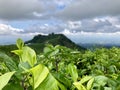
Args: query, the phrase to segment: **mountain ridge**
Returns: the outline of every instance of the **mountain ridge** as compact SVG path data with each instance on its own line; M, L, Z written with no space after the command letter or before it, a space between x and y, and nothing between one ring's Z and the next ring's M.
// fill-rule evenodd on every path
M58 45L64 46L72 49L83 50L84 50L86 49L76 44L66 37L65 35L61 34L56 34L52 33L48 35L43 35L39 34L33 37L34 38L30 40L25 42L25 43L29 45L34 44L52 44L53 46Z

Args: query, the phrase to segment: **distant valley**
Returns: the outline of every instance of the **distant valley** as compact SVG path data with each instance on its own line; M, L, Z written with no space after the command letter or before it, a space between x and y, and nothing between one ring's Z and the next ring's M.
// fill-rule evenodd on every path
M87 49L102 48L109 48L116 47L120 47L120 44L116 44L112 43L114 44L108 43L104 44L96 43L81 43L77 44Z

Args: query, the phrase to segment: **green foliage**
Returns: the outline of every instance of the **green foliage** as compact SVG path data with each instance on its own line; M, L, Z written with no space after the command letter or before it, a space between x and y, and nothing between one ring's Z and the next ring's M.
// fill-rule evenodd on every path
M104 88L105 90L109 88L110 89L117 88L116 84L117 85L119 86L118 79L116 82L116 78L119 76L120 72L119 69L120 53L120 49L118 48L114 48L114 47L110 49L96 49L94 52L89 50L85 51L85 53L81 53L80 51L76 51L60 46L56 46L54 47L50 45L49 44L46 48L45 46L44 53L40 55L39 54L39 58L43 60L39 62L45 64L51 71L55 73L55 72L59 73L59 77L57 77L58 80L63 83L67 86L67 85L65 84L69 82L74 84L74 86L80 90L91 90L91 89L95 90L99 90L99 88ZM106 84L101 87L102 86L99 84L100 86L93 86L96 85L96 80L101 78L99 76L99 75L103 75L101 76L104 77L108 78L106 81ZM70 85L69 83L69 87L72 88L73 88L72 84ZM65 77L64 79L60 78L60 76ZM112 82L108 84L110 85L107 85L107 83L108 82ZM65 81L65 78L67 82L62 82ZM56 65L56 61L57 63L57 68ZM109 86L107 88L106 85ZM104 80L106 78L103 78L103 79ZM87 75L89 76L84 76ZM93 88L98 88L96 89ZM99 82L99 80L97 81ZM82 77L84 78L81 78Z
M9 72L4 74L1 76L0 77L0 90L2 90L7 84L12 76L15 72L13 71L14 72Z
M47 77L44 81L45 82L40 83L42 84L40 85L39 86L36 90L66 90L65 86L64 86L59 82L49 73Z
M77 68L74 64L70 63L72 64L69 64L67 70L68 68L68 72L71 76L73 81L76 82L78 78Z
M49 71L44 65L40 64L36 66L33 68L29 70L31 71L29 71L31 75L32 75L30 79L30 83L33 87L35 89L43 82L49 73Z
M12 83L10 83L6 85L2 90L23 90L23 87L18 84Z
M20 57L20 63L24 63L28 62L31 67L32 67L37 63L36 59L36 55L35 51L27 46L24 46L24 44L22 40L20 39L18 39L16 44L18 48L18 50L11 51L16 54Z
M16 58L14 59L5 54L1 52L0 53L0 82L0 90L120 90L120 49L114 47L110 49L100 48L102 49L97 49L93 51L87 50L84 52L73 50L69 48L58 45L55 46L47 44L42 53L36 55L36 52L31 48L25 45L23 41L19 38L16 43L16 44L18 48L17 50L13 50L12 53L16 54L19 58L19 59Z
M96 76L93 84L93 89L97 90L95 89L99 90L103 89L104 90L116 90L117 84L115 81L105 76Z
M91 76L86 76L82 78L79 82L75 82L73 83L78 89L79 90L91 90L94 80L95 79ZM87 82L87 85L84 84Z
M11 58L7 55L1 52L0 53L0 63L1 61L0 66L2 66L3 66L2 63L5 65L6 69L8 69L8 71L16 71L17 70L17 66L16 63L11 59L13 58ZM0 71L2 68L3 67L1 67Z
M15 90L15 88L20 88L18 89L22 88L24 90L28 89L39 90L60 90L58 89L66 90L64 85L61 84L63 83L61 83L56 79L55 78L49 71L47 67L42 64L37 63L36 55L35 51L27 46L26 47L21 39L18 39L16 44L18 48L18 50L15 50L11 52L14 53L19 56L19 60L20 59L18 64L17 64L10 58L6 55L1 53L0 56L1 54L0 58L1 62L3 62L8 69L9 72L9 70L12 71L16 71L15 75L14 73L13 73L9 75L10 74L3 74L0 78L1 81L5 80L4 83L5 84L0 84L1 88L1 89L5 86L4 90L9 90L11 88L13 90ZM15 85L15 87L11 86L14 84L12 82L8 83L8 82L11 78L11 81L14 81ZM1 63L1 69L3 69L3 65ZM14 74L15 76L12 78L10 77ZM50 88L49 88L50 86L52 87ZM12 65L13 63L13 67ZM11 68L10 66L11 64ZM50 85L52 84L52 86ZM6 71L7 73L7 70Z
M19 47L17 48L21 50L23 48L24 44L24 43L20 38L18 40L17 38L16 46Z

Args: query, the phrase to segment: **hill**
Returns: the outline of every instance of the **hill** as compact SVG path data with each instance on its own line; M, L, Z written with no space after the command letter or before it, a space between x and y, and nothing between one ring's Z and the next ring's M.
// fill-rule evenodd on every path
M86 49L82 47L78 45L77 45L65 36L66 35L61 34L57 34L51 33L53 34L45 35L40 35L42 34L37 35L31 40L24 42L27 44L35 49L35 48L41 46L39 47L44 47L46 43L47 44L52 44L53 46L58 45L64 46L72 49L84 50Z
M37 52L35 53L39 53L43 52L43 48L44 48L46 44L52 44L53 46L58 45L64 46L72 49L75 49L83 51L86 49L82 47L78 45L77 45L65 36L66 35L60 34L52 34L54 33L47 35L40 35L40 34L35 36L32 40L26 41L25 44L26 44L32 48ZM12 55L14 55L10 52L13 50L16 50L17 49L16 45L12 44L13 45L0 45L0 52L3 52L11 56Z

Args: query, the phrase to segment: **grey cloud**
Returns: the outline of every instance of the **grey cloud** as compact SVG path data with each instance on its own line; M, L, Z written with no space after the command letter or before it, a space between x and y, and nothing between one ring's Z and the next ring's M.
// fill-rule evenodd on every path
M97 33L95 32L100 33L98 32L103 33L110 33L119 32L120 30L120 28L115 27L115 25L114 25L110 22L108 20L100 21L96 22L96 21L89 19L91 20L83 20L81 26L81 30L85 32L93 32Z
M78 1L69 6L65 8L65 9L55 15L58 16L60 18L74 20L78 20L86 18L91 18L101 16L112 15L116 15L114 16L119 15L120 15L120 9L119 11L120 5L120 0L76 0Z
M97 33L113 33L120 32L120 23L117 19L116 17L117 23L114 22L113 24L111 20L110 21L108 20L102 20L96 21L93 19L81 20L81 23L80 23L76 25L80 25L75 28L71 28L73 27L70 28L69 26L71 25L68 23L68 28L67 29L71 32L77 32L75 33L80 32L85 32L90 33L88 32Z
M103 26L105 27L98 28L98 30L96 31L103 33L113 33L120 32L120 28L116 28L115 26Z
M100 16L113 15L120 15L120 9L119 11L120 5L120 0L50 0L52 1L46 0L0 0L0 19L7 20L15 20L32 19L47 19L52 17L61 19L66 20L78 20L88 18L92 18Z
M23 33L36 33L34 32L46 34L53 33L54 32L55 33L59 33L65 29L63 28L67 27L63 24L52 25L46 24L41 24L43 25L37 24L39 25L34 25L25 29L24 31L26 31Z
M82 26L81 29L82 30L86 32L99 32L100 27L101 28L104 28L105 26L110 27L113 25L108 21L107 20L105 21L101 21L97 22L93 20L83 20L81 26Z
M37 0L0 0L0 19L12 20L16 19L14 20L19 19L25 19L36 18L36 16L34 16L34 12L36 12L40 13L44 12L44 10L42 6L43 6L41 2Z
M31 19L47 19L53 17L54 14L61 9L63 9L68 3L69 2L73 1L72 0L68 1L70 0L49 0L51 1L47 0L0 0L0 19L7 20L16 20Z
M115 25L115 21L113 25L112 21L106 20L108 19L104 20L100 20L96 21L93 19L89 19L78 21L72 21L57 23L57 20L55 25L55 21L54 24L46 23L39 24L35 24L25 29L23 33L34 33L34 32L38 33L42 33L46 34L54 32L55 33L60 33L65 31L63 30L69 30L69 32L74 33L79 33L81 32L92 33L90 32L95 33L111 33L120 32L120 23L117 19L119 18L116 18L117 22ZM117 28L116 26L117 24Z

